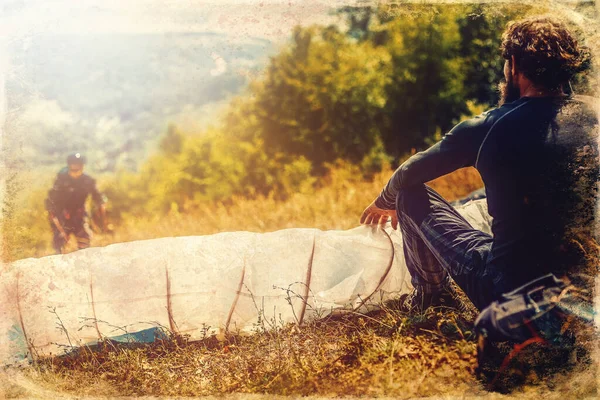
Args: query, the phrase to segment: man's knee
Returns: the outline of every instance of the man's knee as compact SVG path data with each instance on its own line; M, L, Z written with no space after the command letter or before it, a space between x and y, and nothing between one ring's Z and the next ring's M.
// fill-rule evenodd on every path
M399 217L405 216L411 218L418 225L422 222L429 213L431 209L431 201L429 191L426 185L421 184L403 188L399 192L396 199L396 209Z

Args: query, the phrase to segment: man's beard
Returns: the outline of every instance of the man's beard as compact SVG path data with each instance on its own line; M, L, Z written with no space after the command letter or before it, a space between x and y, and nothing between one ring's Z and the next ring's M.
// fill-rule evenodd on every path
M500 98L498 106L502 106L504 104L508 102L512 102L519 99L521 96L520 89L518 85L516 85L511 75L507 81L503 80L499 83L498 88L500 94Z

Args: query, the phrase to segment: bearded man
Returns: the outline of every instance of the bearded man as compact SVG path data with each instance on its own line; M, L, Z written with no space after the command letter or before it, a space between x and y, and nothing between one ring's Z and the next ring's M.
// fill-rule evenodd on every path
M596 185L598 180L597 107L594 98L572 95L569 80L589 65L589 53L579 46L575 38L561 22L548 18L532 18L508 24L502 38L505 82L501 84L501 102L498 107L457 125L432 147L411 157L397 169L379 196L362 213L361 224L385 224L390 218L394 229L399 225L403 235L405 257L415 290L404 302L404 309L421 311L430 306L452 305L455 298L450 286L451 277L478 309L482 310L502 294L549 272L560 275L582 271L585 255L581 245L593 236ZM492 235L473 229L449 203L424 183L460 168L475 166L484 181L489 214L493 217Z

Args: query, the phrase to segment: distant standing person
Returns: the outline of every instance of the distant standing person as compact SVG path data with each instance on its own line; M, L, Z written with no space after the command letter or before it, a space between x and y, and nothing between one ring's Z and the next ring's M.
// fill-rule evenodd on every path
M93 178L83 173L85 159L81 153L75 153L67 156L67 166L59 171L53 186L48 193L46 201L46 208L48 212L53 235L53 246L57 254L63 253L65 245L68 243L69 237L72 233L76 237L78 249L88 248L90 244L90 236L86 221L87 214L85 208L86 198L91 195L93 200L99 208L105 222L105 201L103 196L99 191Z

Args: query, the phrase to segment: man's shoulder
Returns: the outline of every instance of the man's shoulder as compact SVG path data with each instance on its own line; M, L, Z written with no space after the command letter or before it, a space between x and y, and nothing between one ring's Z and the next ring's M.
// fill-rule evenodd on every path
M75 181L70 176L68 172L68 168L66 167L60 170L57 174L56 178L56 182L61 186L80 186L89 187L95 185L96 182L94 178L87 174L83 173L80 178Z
M488 112L488 123L492 125L501 120L508 125L514 122L522 123L523 119L528 120L536 120L545 121L547 117L559 115L568 116L574 118L597 119L600 104L599 99L591 96L574 95L566 97L523 97L517 100L503 105Z
M471 134L482 133L488 130L506 111L499 108L493 108L482 113L464 120L457 124L450 132L450 134L457 135Z
M95 185L96 181L93 177L84 173L81 177L82 182L85 186L90 187Z
M516 116L529 114L526 108L531 99L526 97L522 97L517 100L510 102L505 103L500 106L489 111L489 113L493 120L496 121L506 116L511 115Z
M476 116L464 120L457 124L454 130L472 130L489 129L496 122L506 115L520 108L525 102L522 98L513 102L503 104L503 105L490 109Z
M61 178L63 179L67 177L68 175L68 167L64 167L60 169L57 174L57 178Z
M68 179L69 177L68 172L68 168L64 167L65 168L60 169L56 175L55 182L55 187L57 183L61 186L63 186L68 183Z

